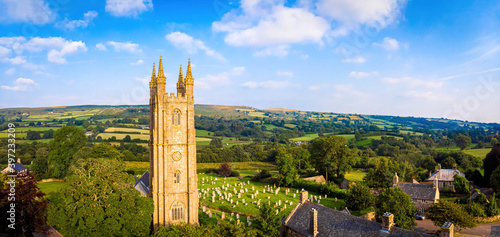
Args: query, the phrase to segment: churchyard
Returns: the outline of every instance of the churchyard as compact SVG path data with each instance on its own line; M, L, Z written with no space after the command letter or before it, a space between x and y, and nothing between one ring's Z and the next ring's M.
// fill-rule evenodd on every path
M269 204L277 211L278 215L289 215L300 199L300 189L280 187L264 183L250 181L250 177L245 177L241 180L237 177L229 177L225 178L215 174L198 174L198 185L200 200L201 211L208 215L208 210L213 209L226 212L225 217L231 216L231 213L237 213L255 216L259 214L259 209L264 204ZM309 192L308 196L310 201L321 204L328 207L340 209L345 207L345 202L341 199L336 199L336 197L330 197L313 192ZM213 217L221 218L221 214L215 215L213 210L211 210ZM245 219L239 221L246 221L246 216Z

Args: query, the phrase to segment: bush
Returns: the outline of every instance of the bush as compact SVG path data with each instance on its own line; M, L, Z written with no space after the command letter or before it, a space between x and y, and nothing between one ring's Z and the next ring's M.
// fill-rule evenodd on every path
M481 193L479 193L472 201L474 202L482 205L487 203L487 199L485 194Z
M307 190L311 192L316 192L330 196L344 199L346 197L347 193L348 190L340 189L335 183L329 182L325 184L318 183L309 181L299 180L297 180L292 183L292 187L299 189L303 189Z
M226 162L222 164L221 164L220 168L217 171L218 174L223 177L229 177L232 173L232 171L230 165Z
M230 176L233 177L239 177L240 175L241 174L237 171L233 171L235 170L232 171Z
M269 170L265 169L262 170L251 178L251 181L255 181L258 182L262 180L262 179L266 179L267 178L272 177L272 175Z
M481 204L473 202L469 204L465 204L464 208L470 215L480 217L484 217L486 216L484 208Z
M349 190L347 194L346 201L347 208L351 210L357 211L362 210L375 205L375 198L371 193L369 188L365 186L359 185L353 185Z

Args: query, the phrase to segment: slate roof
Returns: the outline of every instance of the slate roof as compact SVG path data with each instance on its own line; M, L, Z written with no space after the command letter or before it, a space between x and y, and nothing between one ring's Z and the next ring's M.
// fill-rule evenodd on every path
M142 195L146 196L148 192L149 194L149 171L147 171L138 179L136 179L134 186L138 191L140 191Z
M433 236L427 234L395 227L393 227L389 233L381 231L381 223L368 220L328 208L320 204L310 202L306 202L299 207L292 215L286 225L291 229L308 237L310 232L309 228L311 215L310 212L311 208L317 209L317 221L318 233L317 237L335 236L352 237L364 237L368 236L373 237L399 236L403 237L424 236Z
M14 167L12 167L16 172L16 173L24 170L28 170L27 169L23 164L19 163L14 163ZM8 166L3 170L2 169L2 173L6 173L11 171L10 170L11 166L10 165Z
M435 177L437 176L438 181L449 181L453 182L454 180L454 176L455 174L459 174L461 176L465 177L465 174L461 173L459 170L447 169L441 169L436 171L426 180L429 181L434 181Z
M437 189L433 189L433 183L398 183L397 186L401 188L405 193L410 195L413 199L426 200L433 200L436 196Z

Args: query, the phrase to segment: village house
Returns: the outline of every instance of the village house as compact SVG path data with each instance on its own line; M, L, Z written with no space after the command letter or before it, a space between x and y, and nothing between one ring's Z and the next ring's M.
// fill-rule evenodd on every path
M434 173L430 174L429 178L425 181L433 182L437 177L438 182L439 190L443 192L443 189L448 188L452 191L455 191L453 183L454 183L454 176L457 174L465 178L465 174L461 173L457 168L457 164L454 164L452 169L441 169L441 164L438 164L438 168Z
M28 169L22 164L20 159L18 158L16 163L13 164L9 163L7 167L2 170L1 173L14 174L18 175L19 176L23 176L28 174Z
M297 204L288 217L283 216L280 231L281 236L296 237L301 237L346 236L352 237L363 236L430 236L434 236L423 233L396 227L394 223L394 215L390 213L385 213L383 217L382 223L380 223L351 215L347 212L344 212L331 209L320 204L308 201L308 192L303 190L300 193L300 202ZM453 236L454 230L453 224L449 223L442 227L440 236Z
M142 197L146 197L149 192L149 171L147 171L139 178L135 177L135 181L134 188L140 192Z
M438 181L436 176L433 182L420 183L414 180L410 183L399 182L399 178L396 172L393 178L393 187L400 187L406 194L410 195L416 207L418 208L419 212L424 212L431 205L438 202L440 197L439 189L437 187Z
M324 176L322 175L317 175L319 176L307 177L309 178L304 178L305 181L309 181L325 184L326 182L326 180Z

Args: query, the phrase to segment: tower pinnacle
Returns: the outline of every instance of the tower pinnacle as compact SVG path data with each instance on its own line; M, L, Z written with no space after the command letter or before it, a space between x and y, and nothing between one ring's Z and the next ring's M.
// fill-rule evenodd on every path
M160 56L159 69L158 74L158 78L160 82L165 82L166 77L165 77L164 73L162 60L162 56Z
M180 68L179 74L178 83L182 83L181 82L183 83L183 76L182 69L182 65L181 63Z
M155 67L155 63L153 63L153 67L151 79L150 83L150 87L151 87L157 83L157 80Z
M192 74L191 69L190 58L188 61L188 66L186 76L186 78L192 78Z

